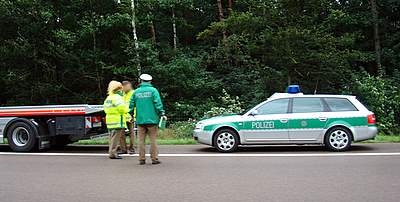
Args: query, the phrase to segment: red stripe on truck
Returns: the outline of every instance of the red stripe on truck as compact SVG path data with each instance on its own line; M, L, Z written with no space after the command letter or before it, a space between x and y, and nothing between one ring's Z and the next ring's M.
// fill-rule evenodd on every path
M39 116L58 115L83 115L85 114L85 110L86 109L82 108L64 109L66 108L62 109L36 109L32 110L26 109L16 109L4 110L0 110L0 117L10 117L14 116L18 117L22 116L26 117L27 116Z

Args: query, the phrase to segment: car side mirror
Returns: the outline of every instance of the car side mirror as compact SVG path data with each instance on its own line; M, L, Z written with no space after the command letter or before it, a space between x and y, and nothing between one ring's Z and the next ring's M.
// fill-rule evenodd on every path
M254 116L259 114L258 110L253 110L250 114L250 115Z

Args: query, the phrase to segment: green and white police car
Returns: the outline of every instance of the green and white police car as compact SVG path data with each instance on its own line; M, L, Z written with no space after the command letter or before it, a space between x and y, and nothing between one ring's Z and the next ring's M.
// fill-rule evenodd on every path
M239 145L247 145L306 144L314 144L325 145L330 151L343 151L348 150L351 146L352 141L361 141L374 138L378 132L374 113L370 111L353 96L345 95L305 95L301 93L298 86L289 86L288 93L276 93L266 100L242 115L235 115L223 116L202 120L196 124L194 132L194 138L200 143L210 145L216 148L221 152L232 152L236 150Z

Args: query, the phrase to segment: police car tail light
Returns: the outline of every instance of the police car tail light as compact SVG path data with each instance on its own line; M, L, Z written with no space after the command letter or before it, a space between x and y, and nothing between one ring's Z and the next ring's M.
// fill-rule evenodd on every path
M376 118L374 114L371 114L367 116L368 124L376 124Z

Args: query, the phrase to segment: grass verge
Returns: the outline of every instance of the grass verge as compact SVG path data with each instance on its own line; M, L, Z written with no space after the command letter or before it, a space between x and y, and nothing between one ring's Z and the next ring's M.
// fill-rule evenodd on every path
M376 139L364 141L363 143L400 143L400 135L379 135L374 138Z
M190 138L169 139L163 139L161 138L156 140L159 145L188 145L197 144L197 143L194 139ZM104 137L106 138L101 138L86 140L81 140L73 144L78 145L108 145L108 138ZM150 140L146 140L146 144L148 144ZM129 141L128 138L127 141Z
M160 130L158 135L157 138L157 143L161 145L188 145L197 144L197 143L193 138L191 134L187 133L184 133L187 135L183 136L178 136L174 130L170 129L166 129L164 130ZM73 144L80 145L108 145L108 137L103 137L99 138L86 140L81 140ZM146 140L146 144L150 143L149 142L148 137ZM129 141L127 137L127 142Z

